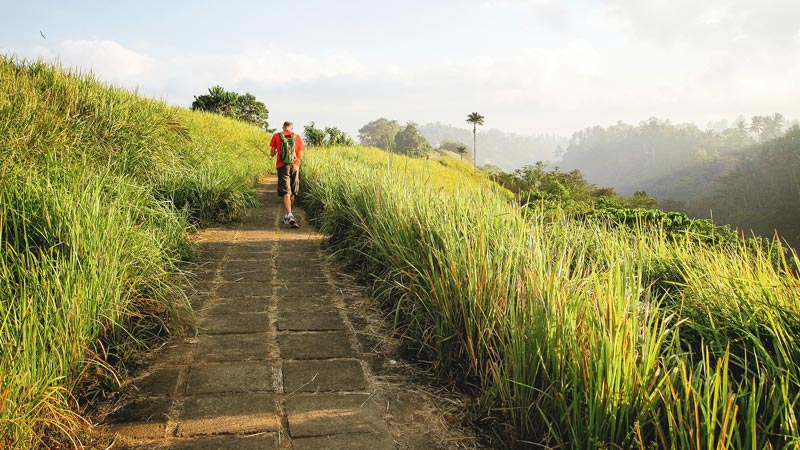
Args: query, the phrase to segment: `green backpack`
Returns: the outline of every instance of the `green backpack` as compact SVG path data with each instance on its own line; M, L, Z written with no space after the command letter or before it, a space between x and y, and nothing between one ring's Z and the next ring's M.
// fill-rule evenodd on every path
M288 136L283 133L280 133L281 142L280 155L280 159L282 163L286 165L293 164L296 158L295 149L295 134L293 133Z

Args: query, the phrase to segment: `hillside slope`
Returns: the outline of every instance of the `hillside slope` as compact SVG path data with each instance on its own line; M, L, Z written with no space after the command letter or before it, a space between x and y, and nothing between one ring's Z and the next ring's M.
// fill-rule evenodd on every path
M189 112L103 84L92 77L68 72L48 64L15 61L0 57L0 283L0 448L33 448L51 442L68 442L75 439L83 424L76 412L73 391L85 395L115 386L110 367L150 337L168 332L179 309L184 308L183 281L180 265L193 251L184 234L195 223L236 218L252 200L252 183L270 168L264 157L268 137L258 129L214 115Z

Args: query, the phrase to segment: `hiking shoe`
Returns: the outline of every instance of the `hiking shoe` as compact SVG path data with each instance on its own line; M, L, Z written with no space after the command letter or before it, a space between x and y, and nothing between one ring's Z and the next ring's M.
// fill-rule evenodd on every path
M298 223L294 217L290 217L289 219L288 217L288 224L293 228L299 228L299 224Z
M290 218L287 216L285 216L283 220L284 225L288 225L289 223Z

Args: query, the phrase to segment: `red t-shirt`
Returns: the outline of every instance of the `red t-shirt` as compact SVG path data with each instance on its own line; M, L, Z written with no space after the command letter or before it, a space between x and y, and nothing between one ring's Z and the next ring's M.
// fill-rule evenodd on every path
M270 147L275 150L276 150L277 154L276 168L280 168L284 165L280 158L281 140L280 133L275 133L272 138L270 143ZM304 148L303 142L299 134L295 134L295 150L297 165L299 165L300 157L301 152ZM284 134L288 136L292 134L292 132L285 131Z

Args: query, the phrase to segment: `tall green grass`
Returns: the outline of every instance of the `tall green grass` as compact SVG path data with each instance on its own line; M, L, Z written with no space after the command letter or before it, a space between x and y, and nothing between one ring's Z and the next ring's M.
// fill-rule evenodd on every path
M333 246L373 279L376 295L395 312L400 330L410 348L444 377L474 387L486 416L496 418L499 442L513 448L588 448L753 449L796 448L800 443L798 420L800 392L800 348L796 340L800 328L800 279L792 270L799 260L781 260L745 244L717 246L669 237L662 229L644 226L625 228L591 219L578 220L562 213L528 214L508 202L508 194L479 180L467 171L446 167L449 163L406 160L370 149L341 148L311 152L304 166L304 204L325 232L331 233ZM778 241L764 252L786 253Z
M0 448L34 448L40 445L75 443L86 428L73 393L115 388L112 365L153 336L168 333L176 324L176 311L188 307L182 292L185 283L180 264L193 253L185 232L199 222L237 219L253 201L252 183L271 168L264 155L268 137L256 128L211 114L194 113L154 101L49 64L21 62L0 57Z

